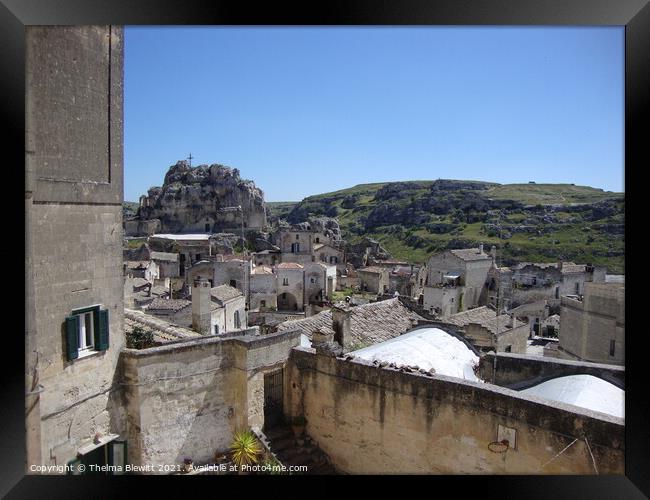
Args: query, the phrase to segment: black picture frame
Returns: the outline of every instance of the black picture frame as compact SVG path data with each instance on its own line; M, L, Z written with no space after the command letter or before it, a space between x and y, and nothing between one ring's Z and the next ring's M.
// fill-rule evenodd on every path
M612 25L625 26L625 134L626 227L643 227L644 206L634 209L633 202L642 200L644 184L637 179L648 164L647 132L650 83L650 7L646 0L411 0L392 1L368 0L288 3L266 2L253 7L243 1L161 0L0 0L0 84L4 137L11 148L5 149L3 175L8 186L24 185L24 86L25 82L24 25L49 25L74 24L331 25ZM645 348L643 330L632 327L628 330L626 361L626 476L455 476L409 477L407 493L423 487L437 496L443 494L442 482L458 491L489 497L532 498L642 498L650 495L650 413L645 382ZM6 326L3 367L1 440L3 465L0 469L0 494L8 498L41 497L113 496L113 488L130 478L113 478L109 481L87 478L25 476L24 381L24 342L22 322L18 320L13 328ZM626 314L634 326L643 307L643 294L632 292L639 277L627 276ZM645 244L633 245L628 234L626 240L626 267L644 275L644 266L634 264ZM7 189L13 197L9 219L17 220L19 235L21 217L18 213L22 204L20 189ZM370 482L381 485L399 480L393 477L373 477ZM16 259L13 249L2 253L6 264ZM326 481L334 487L347 478L330 478ZM15 283L23 283L25 278L17 266ZM14 289L13 294L17 311L22 295ZM222 484L212 479L210 484L215 494ZM168 488L169 480L159 482Z

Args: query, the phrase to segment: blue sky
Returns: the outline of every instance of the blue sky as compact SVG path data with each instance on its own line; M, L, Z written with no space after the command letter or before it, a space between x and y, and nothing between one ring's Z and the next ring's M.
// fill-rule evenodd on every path
M136 201L149 187L162 184L167 168L192 153L192 165L220 163L239 169L243 178L252 179L265 193L266 201L297 201L307 196L372 182L449 178L513 183L530 181L586 185L623 192L624 144L624 27L367 27L351 28L255 27L125 27L125 201Z

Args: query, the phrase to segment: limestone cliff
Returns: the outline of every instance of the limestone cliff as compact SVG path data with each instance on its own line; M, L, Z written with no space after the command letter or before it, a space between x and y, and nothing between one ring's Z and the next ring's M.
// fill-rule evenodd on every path
M160 219L160 232L171 233L206 232L215 233L227 230L241 230L242 221L240 212L236 210L222 210L228 207L242 206L244 217L243 221L245 229L260 229L266 227L266 211L263 192L251 181L241 179L239 170L218 164L191 167L187 161L180 161L169 168L165 176L163 186L149 188L147 196L141 196L137 219L142 220Z

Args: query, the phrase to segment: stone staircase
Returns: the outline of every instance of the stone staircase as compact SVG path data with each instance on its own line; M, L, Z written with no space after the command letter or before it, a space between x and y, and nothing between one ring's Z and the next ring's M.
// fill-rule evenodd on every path
M268 430L264 432L269 444L270 449L282 464L288 466L304 465L308 467L306 472L292 472L292 474L309 475L332 475L337 474L336 470L331 464L326 454L313 442L309 436L303 433L300 437L296 437L292 428L287 425L281 425Z

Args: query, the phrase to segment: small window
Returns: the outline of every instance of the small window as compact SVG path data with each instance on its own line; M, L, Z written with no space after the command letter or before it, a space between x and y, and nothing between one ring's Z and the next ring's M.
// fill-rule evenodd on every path
M296 240L299 240L299 234L296 234Z
M316 243L319 243L320 241L319 237L316 237Z
M265 300L261 300L260 303L260 307L265 308L266 306L266 302Z
M211 224L207 223L205 225L205 232L209 232L210 230L210 225Z
M231 287L236 288L236 280L230 280L229 284L230 284Z
M316 283L316 279L314 278L310 278L310 281L312 284Z
M201 259L201 255L202 254L198 253L196 255L196 261L200 261Z
M103 351L108 349L109 345L109 338L108 311L100 309L100 306L94 306L88 308L73 310L70 316L66 317L66 347L68 360L73 360L84 356L96 351Z
M219 334L219 326L220 325L216 324L214 326L214 334L217 335Z
M506 352L510 352L512 351L512 347L513 346L509 345L505 347L504 351Z
M610 340L610 344L609 355L611 356L615 356L615 340Z
M575 291L576 295L579 295L580 293L580 285L577 281L575 284Z
M234 325L237 329L241 328L240 316L239 311L235 311L234 316Z
M287 286L289 285L288 278L283 278L283 286Z

